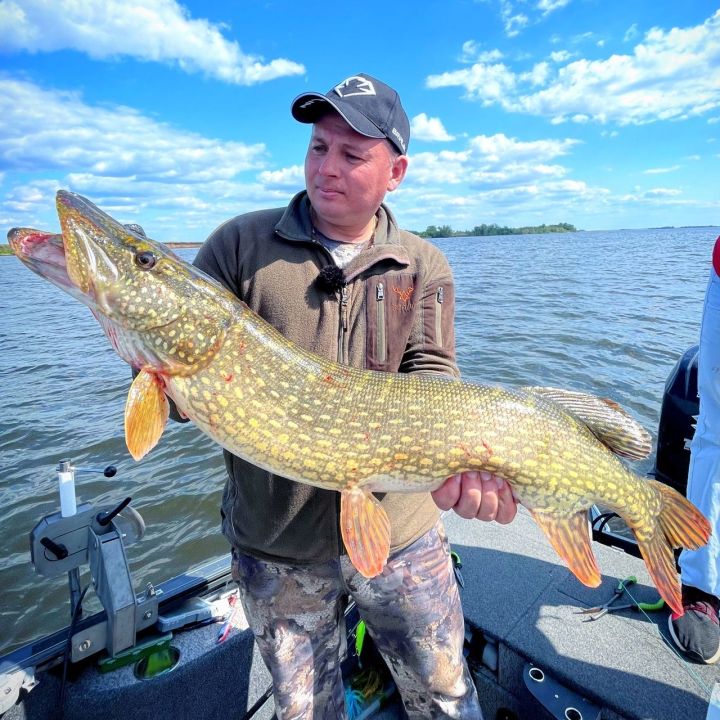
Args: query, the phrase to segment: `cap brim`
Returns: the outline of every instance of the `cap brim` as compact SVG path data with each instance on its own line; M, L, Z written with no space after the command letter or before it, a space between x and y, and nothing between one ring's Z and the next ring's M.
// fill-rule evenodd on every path
M291 108L292 115L298 121L304 123L314 123L327 112L329 106L339 113L354 130L365 136L373 138L387 138L386 134L353 106L336 99L330 99L326 95L318 93L306 93L297 97L293 102Z

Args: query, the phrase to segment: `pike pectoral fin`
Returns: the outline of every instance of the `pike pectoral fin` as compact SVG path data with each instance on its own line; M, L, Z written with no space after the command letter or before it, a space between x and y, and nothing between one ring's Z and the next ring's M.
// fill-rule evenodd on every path
M169 404L161 382L155 374L142 370L133 381L128 394L125 411L125 432L126 444L130 453L135 460L139 460L156 445L162 434L169 415Z
M589 394L549 387L526 387L524 390L555 403L586 425L595 436L615 454L629 459L638 460L648 456L652 448L652 439L649 433L617 403L607 398L602 398Z
M535 510L531 510L532 516L543 531L558 554L566 563L575 576L584 584L590 587L597 587L601 581L601 575L591 547L589 525L586 511L581 511L571 516L559 516L554 513Z
M341 491L341 503L340 520L342 537L349 556L354 566L364 577L371 578L381 573L389 555L390 541L390 526L388 517L380 504L370 492L357 488Z

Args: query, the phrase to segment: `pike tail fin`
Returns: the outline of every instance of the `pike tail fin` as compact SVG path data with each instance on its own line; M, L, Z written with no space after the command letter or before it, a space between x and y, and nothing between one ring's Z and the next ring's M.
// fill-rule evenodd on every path
M130 453L135 460L139 460L156 445L162 434L169 415L169 404L160 380L155 374L142 370L133 381L128 394L125 410L125 434L126 444Z
M662 507L657 521L658 529L649 539L644 540L638 539L638 546L652 578L660 594L674 611L682 615L683 611L680 582L677 572L673 548L696 549L706 544L711 536L711 527L708 521L692 503L672 488L657 481L649 480L655 490L659 492L662 498Z
M544 532L554 549L565 562L576 577L585 585L591 587L598 587L601 581L601 574L591 547L591 542L587 511L581 511L569 516L561 516L556 513L531 509L531 514L538 525Z
M349 556L354 566L364 577L371 578L381 573L389 555L390 541L390 523L384 509L370 492L356 488L341 492L341 503L340 520L342 537Z

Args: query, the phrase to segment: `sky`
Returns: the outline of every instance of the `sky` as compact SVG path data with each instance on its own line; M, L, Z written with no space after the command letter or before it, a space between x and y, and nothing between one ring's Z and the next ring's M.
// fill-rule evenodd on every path
M565 222L585 230L720 224L720 2L663 0L412 0L354 3L287 0L0 0L0 235L17 226L57 231L54 196L59 187L81 193L122 222L137 222L157 241L200 242L220 223L242 212L283 205L304 186L303 163L310 130L290 117L291 100L305 91L325 92L348 77L363 71L396 88L411 121L408 174L401 187L385 198L403 228L422 230L433 224L465 230L484 223L514 227Z

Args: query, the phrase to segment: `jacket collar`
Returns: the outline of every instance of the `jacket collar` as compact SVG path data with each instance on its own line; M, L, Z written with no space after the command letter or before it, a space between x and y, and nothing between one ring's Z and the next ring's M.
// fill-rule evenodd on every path
M403 266L410 265L410 260L406 249L400 242L400 232L395 219L388 207L383 202L378 211L378 221L375 232L373 245L359 254L345 269L345 274L348 281L377 263L386 260L392 261ZM278 235L291 242L313 242L310 210L311 206L306 191L302 191L293 197L275 228Z

